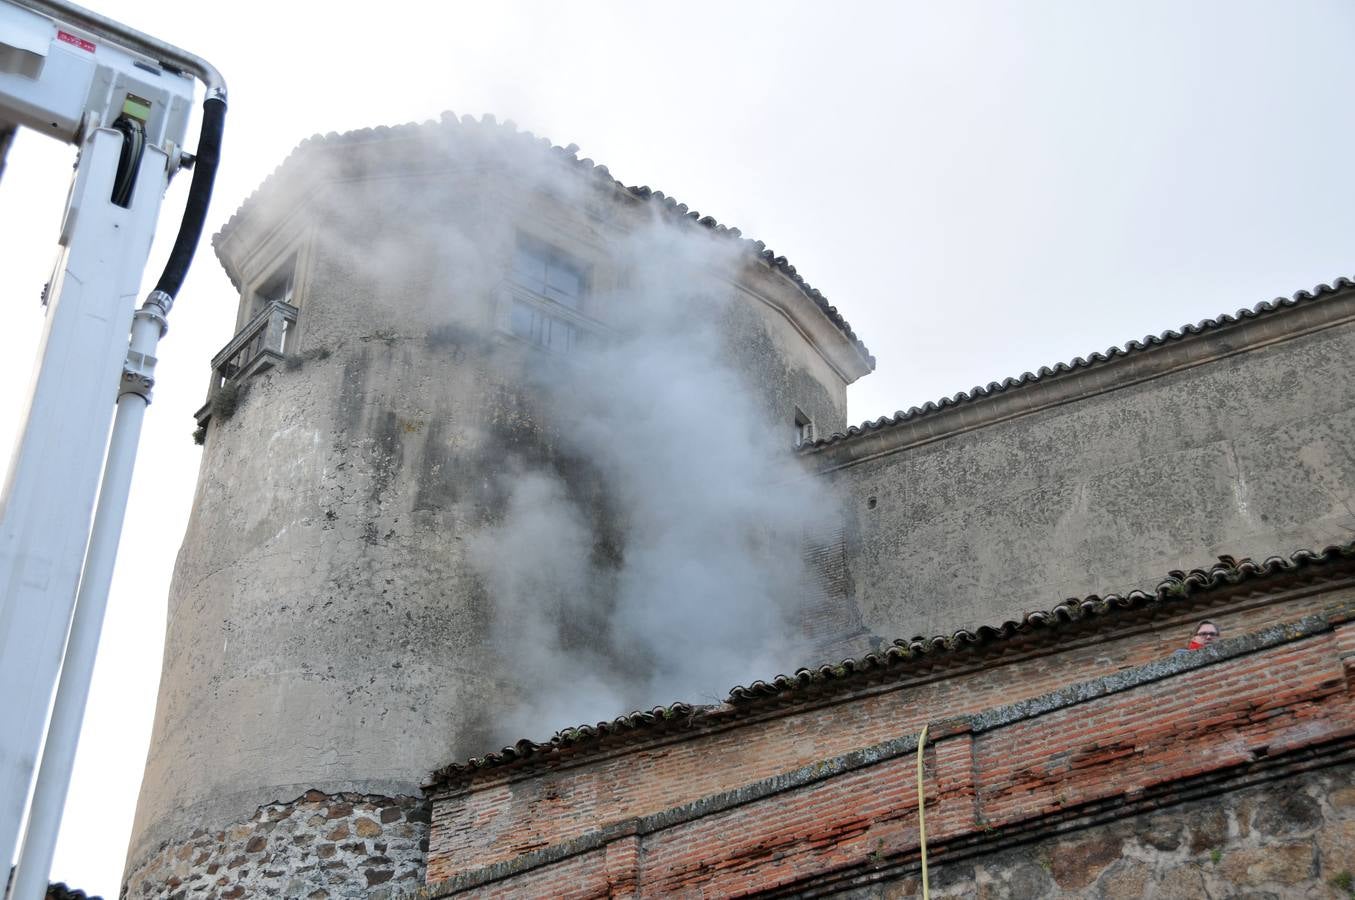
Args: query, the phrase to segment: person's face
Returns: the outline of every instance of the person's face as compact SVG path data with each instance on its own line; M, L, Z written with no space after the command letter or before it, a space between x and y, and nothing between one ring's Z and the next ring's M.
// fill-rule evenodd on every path
M1213 643L1220 636L1216 626L1212 624L1205 624L1200 626L1195 634L1195 639L1201 646L1207 646Z

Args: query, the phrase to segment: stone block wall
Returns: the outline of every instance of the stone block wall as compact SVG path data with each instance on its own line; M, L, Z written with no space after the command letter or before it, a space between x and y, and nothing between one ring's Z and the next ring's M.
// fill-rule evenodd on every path
M1124 900L1217 897L1281 898L1302 897L1348 900L1355 885L1355 767L1350 764L1306 772L1136 816L929 868L930 896L974 898L978 900L1024 900L1031 897ZM833 891L838 896L866 900L921 896L920 878L916 873Z
M1046 606L1046 599L1142 588L1165 571L1203 565L1219 554L1259 558L1348 540L1355 530L1355 288L1340 284L1299 302L1087 364L1064 368L1007 386L992 386L817 448L804 456L842 496L847 537L847 584L868 628L885 638L978 627Z
M291 801L263 805L248 820L217 831L198 829L187 842L162 845L138 870L128 872L122 897L180 900L191 898L222 898L277 897L328 900L332 898L377 898L398 896L401 888L422 883L427 846L428 809L419 798L344 793L331 795L312 790Z

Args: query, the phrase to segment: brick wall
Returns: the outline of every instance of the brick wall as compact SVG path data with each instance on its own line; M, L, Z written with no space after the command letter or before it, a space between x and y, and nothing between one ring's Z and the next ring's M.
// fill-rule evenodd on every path
M716 895L777 889L889 872L916 863L915 733L929 720L931 746L926 750L928 842L941 861L981 844L996 854L1004 841L1028 841L1061 828L1084 827L1214 791L1260 767L1281 767L1314 752L1336 766L1355 737L1355 709L1346 666L1355 658L1349 592L1320 591L1265 598L1238 596L1209 614L1230 638L1204 653L1170 655L1200 611L1175 621L1118 622L1114 633L1088 634L1055 648L1032 648L964 670L863 690L842 701L784 708L741 720L737 710L717 710L699 732L612 750L530 772L488 773L435 798L428 864L429 896L484 890L554 895L567 885L583 896L688 892Z
M709 714L710 725L699 735L634 746L623 751L589 757L583 765L566 765L534 775L525 784L520 773L487 773L449 802L435 804L432 850L447 872L494 863L580 836L606 824L655 813L692 800L739 788L793 769L917 731L930 719L971 712L1041 695L1081 681L1169 657L1191 634L1198 611L1135 625L1120 622L1115 630L1097 628L1058 645L1011 651L997 659L959 659L956 670L927 671L823 705L781 709L758 718L730 709ZM1306 615L1345 597L1355 598L1355 591L1310 594L1259 606L1241 599L1209 613L1226 636Z

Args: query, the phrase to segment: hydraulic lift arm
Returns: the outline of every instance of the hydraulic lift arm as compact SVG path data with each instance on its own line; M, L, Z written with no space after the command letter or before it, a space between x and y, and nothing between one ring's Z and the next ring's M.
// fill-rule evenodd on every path
M49 729L21 860L9 895L16 900L42 896L87 693L141 422L154 380L155 349L200 237L214 178L225 111L225 84L213 67L190 54L60 0L0 0L0 135L24 126L79 146L78 161L60 234L58 261L46 295L47 313L30 400L0 500L0 866L12 858L46 724ZM133 311L163 195L173 173L194 161L181 148L193 97L193 74L207 85L196 166L183 222L164 273L140 311ZM47 716L58 674L62 677L49 726ZM111 447L108 440L115 400L119 414ZM99 498L91 536L91 513Z

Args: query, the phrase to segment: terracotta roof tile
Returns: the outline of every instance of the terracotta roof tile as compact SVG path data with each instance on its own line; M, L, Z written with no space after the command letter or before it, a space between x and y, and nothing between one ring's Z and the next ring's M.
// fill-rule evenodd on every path
M1051 609L1028 613L1019 620L1008 620L999 625L983 625L973 630L961 629L945 635L897 640L884 650L832 665L800 669L793 673L731 689L727 702L737 704L829 682L851 680L854 676L872 671L900 669L934 656L992 644L1043 629L1051 629L1082 620L1178 600L1245 581L1295 572L1305 568L1330 564L1346 559L1355 559L1355 541L1315 551L1301 550L1288 557L1271 557L1259 563L1222 556L1214 566L1183 572L1174 569L1151 593L1137 590L1124 594L1093 595L1083 598L1070 598Z
M501 766L535 757L558 755L575 745L593 744L605 738L620 736L643 729L648 735L665 730L677 730L687 726L699 715L715 707L697 706L679 702L667 706L656 707L647 711L635 711L606 722L563 729L559 731L548 741L540 743L525 739L501 750L444 767L433 774L433 783L442 783L472 774L476 771Z

